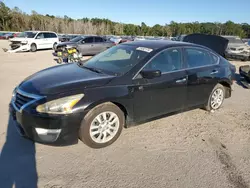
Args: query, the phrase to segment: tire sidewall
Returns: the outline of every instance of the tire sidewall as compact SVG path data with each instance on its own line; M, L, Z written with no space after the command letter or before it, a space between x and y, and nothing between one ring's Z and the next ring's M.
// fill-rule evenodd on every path
M123 113L120 109L120 108L115 105L111 103L105 103L100 105L89 111L82 121L81 126L79 132L79 138L87 145L92 148L102 148L110 145L117 140L121 133L124 125L125 123L125 118ZM96 116L105 111L110 111L114 113L118 116L119 120L119 127L117 132L115 136L109 141L105 143L97 143L94 141L92 139L90 135L90 127L92 122Z
M222 107L225 97L225 89L223 85L219 84L217 84L212 91L209 97L208 103L206 108L208 108L206 109L210 111L213 110L217 110ZM211 105L212 96L215 90L217 90L218 89L222 89L223 93L223 97L221 105L216 109L213 109Z
M30 47L30 51L32 52L36 52L37 51L37 47L35 43L32 43ZM31 47L35 46L35 48L34 49Z
M56 47L57 43L54 43L52 49L55 50L56 50Z

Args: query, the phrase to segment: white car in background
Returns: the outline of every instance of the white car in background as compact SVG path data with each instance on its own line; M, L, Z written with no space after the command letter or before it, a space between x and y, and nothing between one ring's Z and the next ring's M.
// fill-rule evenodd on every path
M119 36L112 36L109 40L115 43L115 44L119 44L121 42L122 38Z
M29 51L34 52L39 49L54 49L59 42L59 40L58 36L55 32L47 31L26 31L21 33L16 37L12 39L10 39L11 45L10 43L11 48L12 49L7 51L9 52L14 52Z

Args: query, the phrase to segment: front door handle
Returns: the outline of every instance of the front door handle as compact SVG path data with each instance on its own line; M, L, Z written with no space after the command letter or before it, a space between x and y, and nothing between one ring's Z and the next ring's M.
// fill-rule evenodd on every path
M182 79L178 80L177 79L176 83L181 83L186 82L187 79L185 78Z
M212 74L217 74L219 72L216 70L214 70L209 74L214 75Z

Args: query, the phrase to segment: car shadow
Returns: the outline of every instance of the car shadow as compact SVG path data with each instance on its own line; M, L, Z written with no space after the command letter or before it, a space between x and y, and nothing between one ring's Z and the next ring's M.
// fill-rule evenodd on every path
M35 155L36 151L35 148L35 144L31 141L20 136L17 131L15 126L15 121L13 121L12 117L9 117L7 132L6 141L0 153L0 188L11 188L15 185L16 188L37 188L38 177L36 167L36 162Z

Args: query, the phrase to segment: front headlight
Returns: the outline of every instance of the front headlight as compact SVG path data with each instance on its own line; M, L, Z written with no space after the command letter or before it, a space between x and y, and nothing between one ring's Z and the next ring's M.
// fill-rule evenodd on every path
M28 43L28 41L22 41L21 44L25 44L24 45Z
M38 106L37 106L36 110L41 113L56 114L69 114L73 112L72 109L84 96L84 94L77 94L79 95L75 95L62 98L50 101Z

